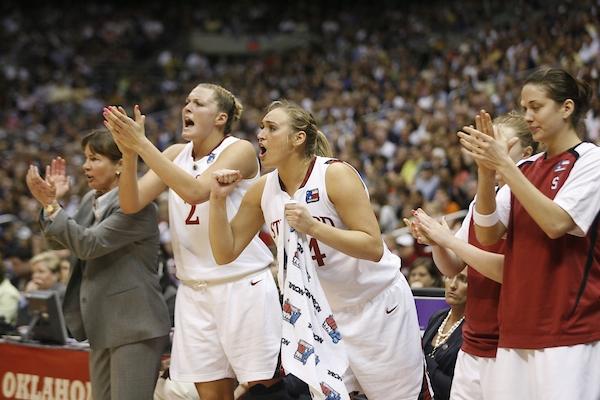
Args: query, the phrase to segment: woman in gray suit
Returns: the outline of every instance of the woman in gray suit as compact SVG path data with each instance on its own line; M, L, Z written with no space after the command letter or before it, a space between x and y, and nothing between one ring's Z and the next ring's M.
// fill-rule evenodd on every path
M167 344L170 325L167 307L161 294L157 269L159 238L156 207L152 202L135 214L125 215L119 207L118 188L122 154L107 131L95 131L83 138L82 145L85 155L83 170L91 190L84 196L74 217L70 218L57 202L68 190L68 180L65 173L65 161L57 157L47 169L45 180L41 178L35 165L30 167L27 176L27 184L33 195L43 206L40 220L44 235L51 244L69 249L75 258L63 303L64 317L70 332L78 341L88 339L90 344L90 370L93 398L97 400L151 399L158 375L161 355Z

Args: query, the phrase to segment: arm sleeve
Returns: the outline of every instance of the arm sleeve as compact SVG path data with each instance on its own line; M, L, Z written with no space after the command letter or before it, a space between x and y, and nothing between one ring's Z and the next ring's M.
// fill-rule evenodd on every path
M508 227L511 208L511 193L510 189L508 185L504 185L503 187L499 189L496 195L496 211L500 222L505 226L503 227Z
M468 242L469 236L469 230L470 222L472 218L472 215L473 209L475 205L475 198L470 204L466 215L462 222L461 226L460 227L455 234L455 238L456 237L464 241L464 242Z
M567 179L554 198L554 202L567 212L575 223L577 227L569 233L578 236L585 236L600 209L600 148L590 144L586 150L575 163Z
M39 214L39 222L41 229L42 233L43 233L47 243L49 250L62 250L66 247L61 243L57 241L46 233L46 228L52 221L48 219L48 218L45 214L44 210L42 209ZM57 213L64 212L60 209L52 216L56 217Z
M72 252L77 258L84 260L96 258L107 254L136 241L142 240L155 232L157 228L156 210L155 205L151 203L138 213L129 215L125 214L118 207L99 223L90 227L81 226L73 219L68 217L64 211L60 211L50 223L45 226L44 233L47 237L61 244Z

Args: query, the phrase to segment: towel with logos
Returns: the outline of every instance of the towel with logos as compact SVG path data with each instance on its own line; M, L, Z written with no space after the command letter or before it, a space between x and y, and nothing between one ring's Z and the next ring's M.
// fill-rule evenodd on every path
M281 359L283 367L287 373L291 373L309 385L312 399L329 400L348 400L349 396L342 377L348 366L348 361L337 325L317 276L306 236L290 228L283 217L283 229L278 238L278 278L283 295L283 318Z

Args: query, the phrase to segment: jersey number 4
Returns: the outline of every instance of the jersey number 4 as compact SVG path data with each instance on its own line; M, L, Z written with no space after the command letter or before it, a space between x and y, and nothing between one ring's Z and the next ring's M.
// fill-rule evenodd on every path
M324 266L324 260L326 257L326 255L320 251L318 243L316 239L312 237L309 243L309 247L312 254L312 259L316 261L319 267Z
M185 221L185 224L188 225L197 225L201 222L199 222L199 217L197 216L196 215L194 220L194 216L196 209L196 205L191 205L191 208L189 213Z

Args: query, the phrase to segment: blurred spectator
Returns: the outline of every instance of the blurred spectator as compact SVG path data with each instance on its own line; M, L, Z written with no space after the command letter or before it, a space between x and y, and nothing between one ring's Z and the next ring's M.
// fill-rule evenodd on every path
M8 264L8 273L11 284L21 291L25 290L27 284L30 280L32 274L29 260L31 253L28 249L20 249L22 250L10 252L7 258Z
M396 211L392 205L388 204L385 194L381 193L376 194L371 196L371 204L381 228L382 233L386 233L390 232L396 228L398 224L398 219L396 213Z
M410 268L415 260L418 258L418 255L415 248L415 241L412 236L408 233L404 233L395 238L394 243L396 244L392 247L395 249L394 253L398 255L401 259L401 270L407 278L410 272Z
M47 251L34 256L29 262L31 266L32 274L32 278L26 285L24 292L30 292L40 290L52 290L58 292L59 300L62 304L66 287L60 280L61 275L60 258L52 251ZM27 301L23 300L19 307L17 325L19 326L28 324L31 318L27 309Z
M432 259L428 257L418 257L412 264L408 279L409 284L411 288L419 288L442 287L442 278L438 270L435 266Z
M417 190L422 194L426 201L431 201L440 183L440 179L439 176L434 174L433 168L432 164L428 161L421 163L420 169L415 180L414 185L415 189Z
M436 190L432 201L425 206L425 211L434 215L445 215L453 213L459 211L461 208L459 204L451 198L448 188L442 187L438 187Z
M30 261L32 273L32 278L27 284L24 291L27 292L38 290L53 290L57 292L62 303L64 296L66 286L61 281L61 259L52 251L47 251L34 256Z
M16 323L18 306L20 295L18 290L14 287L6 276L4 263L0 259L0 326L3 322L8 325L13 325Z

